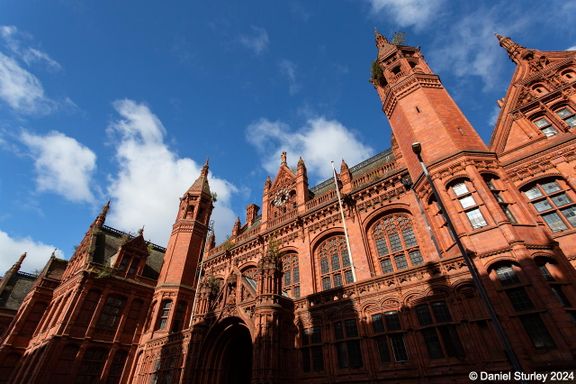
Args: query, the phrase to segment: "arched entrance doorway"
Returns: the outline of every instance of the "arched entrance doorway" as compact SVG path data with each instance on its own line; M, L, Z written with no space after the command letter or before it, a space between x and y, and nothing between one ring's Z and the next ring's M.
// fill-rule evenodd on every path
M210 333L205 342L204 349L207 353L203 356L201 369L203 373L201 382L208 384L250 384L252 373L252 339L249 330L242 320L235 318L228 318L223 321L214 328Z

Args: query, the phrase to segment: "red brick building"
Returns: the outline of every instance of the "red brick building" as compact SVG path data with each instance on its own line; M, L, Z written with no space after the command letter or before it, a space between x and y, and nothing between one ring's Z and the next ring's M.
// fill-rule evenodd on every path
M265 181L261 206L248 205L244 224L238 219L228 240L217 246L208 226L213 203L207 178L208 164L180 201L167 250L105 226L106 206L68 263L51 260L20 307L0 345L0 381L42 383L271 383L468 382L469 371L501 372L512 369L505 350L455 239L460 241L476 270L524 372L576 369L576 121L576 52L530 50L500 35L497 40L517 66L506 96L499 102L501 112L489 146L483 142L415 47L392 44L376 33L377 56L372 81L393 131L392 148L350 168L343 160L338 177L341 187L345 227L343 223L333 179L309 187L305 162L300 158L295 172L289 168L284 153L276 176ZM411 145L421 144L421 155L440 200L436 198ZM455 234L450 231L447 217L454 224Z

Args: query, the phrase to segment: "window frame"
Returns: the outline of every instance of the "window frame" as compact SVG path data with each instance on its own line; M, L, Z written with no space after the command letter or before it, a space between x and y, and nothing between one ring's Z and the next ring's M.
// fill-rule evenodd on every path
M533 211L543 220L551 232L555 233L559 233L576 228L576 197L573 192L564 179L556 177L550 178L543 178L533 181L520 189L524 197L532 207ZM564 196L567 200L563 205L559 205L559 196ZM557 189L551 190L547 190L547 185L553 184L557 185Z
M383 275L407 270L424 264L424 259L420 249L419 243L414 226L414 221L408 214L400 213L392 213L384 216L377 220L372 226L370 231L372 243L377 257L380 271Z
M318 283L319 289L321 291L337 288L353 283L350 255L348 253L345 237L341 234L335 234L325 239L317 246L315 251L320 279Z
M449 183L448 186L452 199L458 201L458 207L465 215L469 224L473 230L481 229L489 225L482 211L481 206L483 202L480 199L480 202L476 201L479 197L473 184L469 179L464 178L460 178ZM469 205L470 200L474 203Z
M454 320L451 314L450 309L445 299L437 299L418 304L414 307L415 323L419 327L419 331L425 344L429 359L433 360L449 358L456 358L461 359L465 357L466 353L457 330L457 324Z
M296 299L300 298L300 281L299 258L297 252L286 252L282 257L282 269L283 273L282 280L282 291L287 295L292 298Z

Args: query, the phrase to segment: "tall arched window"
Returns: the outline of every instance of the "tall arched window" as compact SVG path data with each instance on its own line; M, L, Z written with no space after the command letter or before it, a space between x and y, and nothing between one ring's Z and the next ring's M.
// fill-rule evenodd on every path
M294 253L287 253L282 258L283 280L282 289L284 293L293 298L300 298L300 277L299 270L298 255Z
M481 228L487 225L487 223L481 211L479 203L474 196L476 192L473 185L469 180L463 179L454 182L450 185L450 189L455 199L457 199L468 219L473 229Z
M544 220L553 232L558 232L572 228L576 228L576 205L572 192L563 179L545 179L532 184L522 190L523 193L537 212Z
M350 264L350 259L347 251L345 239L343 235L337 235L324 240L318 247L316 252L317 260L319 260L320 266L322 290L328 289L341 286L345 283L352 283L353 279Z
M157 329L160 330L165 328L168 322L168 319L170 314L170 310L172 306L172 301L170 300L162 300L160 310L157 323Z
M379 260L381 270L383 274L404 270L411 266L422 264L423 259L421 255L411 221L406 215L395 214L384 217L375 224L372 231L373 237Z

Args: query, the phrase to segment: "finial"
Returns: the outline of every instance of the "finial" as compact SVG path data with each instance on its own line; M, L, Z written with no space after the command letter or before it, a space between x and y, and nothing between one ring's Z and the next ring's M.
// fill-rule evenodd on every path
M297 165L299 167L305 167L305 164L303 159L300 155Z
M56 258L56 254L57 248L55 248L52 252L50 258Z
M384 47L385 45L389 45L389 43L387 39L375 28L374 27L375 42L377 47L380 48Z
M138 230L138 234L139 236L143 235L144 229L145 226L144 225Z
M110 207L110 200L108 200L106 204L102 207L101 211L97 217L94 224L98 227L101 227L104 223L108 212Z
M208 176L209 164L209 159L207 158L204 165L203 166L201 170L201 176L207 177Z
M283 151L281 154L281 165L287 165L287 155L286 151Z
M504 48L507 52L511 60L516 63L519 64L519 63L525 55L527 49L513 41L510 37L506 37L499 34L495 32L495 35L499 42L499 45Z
M24 252L19 258L19 260L17 262L18 266L21 266L24 261L25 257L26 259L27 253L28 252Z

